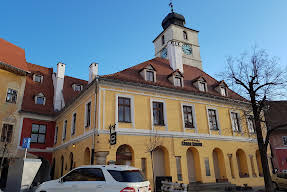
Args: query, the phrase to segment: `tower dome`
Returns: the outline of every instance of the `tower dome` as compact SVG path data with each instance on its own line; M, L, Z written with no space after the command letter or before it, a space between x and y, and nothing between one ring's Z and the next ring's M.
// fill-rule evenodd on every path
M170 13L166 16L162 22L162 26L164 30L166 29L172 24L178 25L184 27L185 21L185 19L183 15L173 12Z

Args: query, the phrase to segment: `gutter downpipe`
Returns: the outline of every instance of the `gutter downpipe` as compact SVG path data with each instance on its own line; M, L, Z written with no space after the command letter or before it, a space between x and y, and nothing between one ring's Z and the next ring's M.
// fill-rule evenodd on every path
M99 76L97 74L96 78L96 82L95 95L95 103L94 118L93 135L92 143L91 158L91 165L95 164L94 163L95 157L95 147L96 141L95 143L95 138L98 134L98 126L96 129L97 120L99 120L95 117L97 117L96 112L97 112L98 100L98 96L99 90L98 92L99 87L98 84L99 80Z

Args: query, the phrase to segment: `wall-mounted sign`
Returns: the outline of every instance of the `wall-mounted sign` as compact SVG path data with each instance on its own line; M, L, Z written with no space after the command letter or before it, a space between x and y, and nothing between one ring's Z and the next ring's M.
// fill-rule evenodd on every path
M110 145L115 145L117 140L117 135L115 129L116 124L112 125L109 126L110 132L110 140L109 141Z
M185 139L187 140L183 140L182 143L183 146L202 146L202 142L201 144L200 140L196 139Z

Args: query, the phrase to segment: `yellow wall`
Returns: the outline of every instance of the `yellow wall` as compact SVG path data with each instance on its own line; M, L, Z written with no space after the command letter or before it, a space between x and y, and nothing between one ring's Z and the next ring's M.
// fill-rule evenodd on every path
M183 140L189 138L194 138L199 139L203 146L193 147L198 150L198 157L200 161L200 165L197 169L201 176L202 182L215 182L213 159L212 153L215 148L222 150L222 156L219 157L220 166L224 169L223 178L227 178L231 182L239 185L246 184L253 186L263 185L263 179L258 177L258 169L255 169L257 176L253 178L249 154L255 156L258 148L256 142L252 141L255 137L248 132L245 118L241 119L242 133L233 133L230 118L230 111L239 111L242 118L244 106L225 103L221 101L211 101L210 99L198 98L190 98L187 96L175 96L171 93L161 93L157 91L152 92L145 90L111 86L101 86L98 101L98 106L96 120L92 114L92 123L97 120L96 128L99 128L99 135L95 137L96 142L95 151L109 151L106 161L116 160L116 152L119 146L126 144L132 148L133 154L133 166L141 168L141 158L146 158L147 162L147 178L152 181L152 162L150 154L147 150L151 132L159 135L159 145L166 149L167 152L165 156L166 162L170 162L166 166L166 171L173 177L173 181L177 181L176 161L175 156L181 156L181 163L183 179L183 183L188 183L188 174L186 154L189 147L181 145ZM87 100L92 99L92 111L94 111L94 105L95 99L94 92L90 91L77 101L58 117L57 124L59 126L57 147L54 156L56 163L56 176L60 177L60 159L62 154L65 158L65 162L68 162L69 154L72 150L77 167L84 164L84 154L87 147L91 150L93 141L92 136L85 139L84 136L87 132L82 125L84 120L84 107ZM134 121L131 123L116 123L116 100L117 96L126 96L131 97L134 104ZM166 108L167 126L154 126L154 133L152 130L151 99L164 101ZM187 103L194 106L198 133L194 130L183 130L181 106ZM237 164L236 151L241 148L245 152L247 163L247 167L250 177L246 178L240 178ZM219 119L220 131L210 131L208 125L207 108L217 108ZM70 136L70 131L71 119L73 111L77 111L77 123L81 124L77 128L75 137L69 144ZM117 124L117 144L113 146L109 146L109 125ZM64 146L61 138L63 122L66 118L68 120L67 137L64 143L69 143ZM211 176L206 176L204 158L209 158ZM232 179L228 155L232 154L232 163L235 177ZM73 143L77 146L74 148L70 147ZM256 168L258 163L253 161ZM98 127L98 120L100 126Z
M11 124L13 125L13 135L11 143L8 146L9 155L10 157L14 157L17 153L17 147L20 131L20 118L18 112L21 108L25 85L26 80L26 76L22 76L5 70L0 69L0 110L0 137L2 133L2 128L4 123ZM8 89L9 88L13 89L17 91L17 99L16 103L12 103L6 102L6 98Z

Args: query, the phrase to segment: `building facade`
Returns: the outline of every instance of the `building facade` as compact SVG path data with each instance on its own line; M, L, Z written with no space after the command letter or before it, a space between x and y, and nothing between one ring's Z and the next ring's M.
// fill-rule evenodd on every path
M155 48L155 53L158 57L111 75L99 76L90 79L90 83L80 94L71 105L65 107L56 118L56 124L55 143L53 157L55 164L55 178L60 177L76 166L93 163L98 164L116 163L130 165L141 168L146 176L151 182L161 176L171 176L173 181L188 183L193 182L229 182L239 185L247 184L253 186L263 185L262 168L252 122L244 115L249 107L249 102L228 88L224 81L217 81L202 70L198 40L198 31L186 28L184 17L175 13L170 13L162 23L164 31L154 40Z
M32 142L27 156L31 158L40 158L43 162L34 182L42 182L49 179L61 177L73 168L81 165L114 163L119 164L131 165L142 169L144 174L152 183L160 177L169 176L175 181L186 183L195 182L229 182L239 185L247 184L253 186L263 185L262 168L252 122L245 114L250 106L248 101L228 88L224 81L218 81L203 71L198 38L198 31L185 27L185 19L182 15L172 12L166 16L162 23L163 31L153 40L156 58L147 61L113 74L98 76L98 64L92 63L89 68L89 82L71 77L65 75L65 64L59 62L55 73L52 68L47 68L24 61L25 70L16 78L15 74L2 70L3 78L12 80L19 78L19 85L22 95L17 107L18 129L15 138L16 148L20 158L23 157L24 151L21 146L23 139L29 137ZM1 89L1 93L7 92Z
M268 102L268 109L265 113L265 116L268 123L268 129L271 130L276 127L278 126L285 125L285 126L273 130L271 135L270 138L270 143L272 154L272 156L273 168L278 170L280 172L287 172L287 125L286 127L287 122L285 116L286 118L287 112L287 102L285 101L271 101L273 102Z

